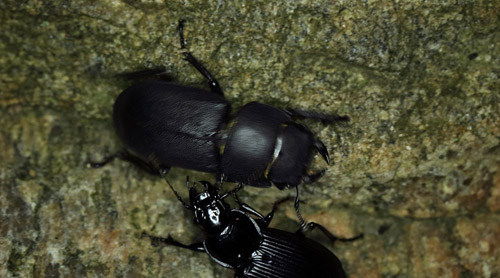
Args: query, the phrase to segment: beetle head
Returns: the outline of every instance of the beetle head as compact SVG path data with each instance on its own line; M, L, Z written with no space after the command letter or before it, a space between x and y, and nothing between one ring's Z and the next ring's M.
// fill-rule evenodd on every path
M193 187L189 187L190 203L195 216L194 221L202 227L208 235L212 235L219 234L227 225L229 218L230 207L223 199L219 194L217 188L210 183L205 181L198 182L203 185L205 190L201 192L197 192L194 186Z

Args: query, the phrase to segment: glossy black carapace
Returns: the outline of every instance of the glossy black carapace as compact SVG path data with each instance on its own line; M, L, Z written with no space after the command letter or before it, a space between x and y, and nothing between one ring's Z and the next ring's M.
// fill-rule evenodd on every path
M279 204L287 199L281 200L275 203L272 210L268 215L264 216L249 206L237 200L240 205L240 209L232 209L224 200L231 192L220 195L217 188L208 182L200 181L205 190L199 192L187 182L191 202L187 204L174 192L185 207L194 213L194 220L202 229L205 235L204 241L187 245L179 242L169 236L165 238L157 237L143 233L143 237L149 237L154 244L163 243L206 253L219 264L235 271L235 277L290 278L301 277L305 278L318 277L322 278L345 277L345 273L339 260L333 253L319 243L305 237L301 228L294 233L268 227ZM337 240L350 241L360 238L344 239L337 238L320 225L312 222L307 224L310 229L317 227L333 241Z
M315 139L311 131L305 126L294 122L298 118L307 118L329 123L349 120L348 116L328 115L308 111L289 109L279 109L272 106L256 102L248 103L232 115L230 102L225 99L219 84L203 65L189 52L185 51L184 56L208 81L211 91L162 81L149 81L136 84L124 90L118 97L114 105L113 119L116 131L126 150L108 158L102 163L93 163L94 168L102 166L116 157L130 160L155 173L160 169L168 169L172 166L207 172L216 173L221 180L237 182L259 187L268 187L274 184L281 189L291 186L296 186L303 182L311 182L322 176L324 171L308 174L306 170L316 149L328 163L328 151L321 141ZM186 49L183 34L183 21L179 25L181 48Z

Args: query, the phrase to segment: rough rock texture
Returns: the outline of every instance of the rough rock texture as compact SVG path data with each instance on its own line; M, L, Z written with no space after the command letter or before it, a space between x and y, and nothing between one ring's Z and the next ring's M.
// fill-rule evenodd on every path
M252 99L282 107L292 107L350 115L352 121L346 125L327 126L305 121L328 146L333 162L320 182L302 187L303 211L307 220L320 222L337 235L349 237L364 232L363 240L332 245L315 231L310 236L331 248L342 261L349 277L500 277L500 1L248 1L237 4L231 1L85 1L4 1L0 3L0 277L232 277L232 273L210 260L207 255L171 247L154 247L140 236L142 231L163 236L170 234L185 243L201 239L201 232L191 223L191 215L185 211L162 180L144 173L126 162L116 161L102 169L88 169L85 164L121 149L113 130L111 118L113 100L128 85L115 74L163 65L180 83L205 86L204 80L181 56L176 28L178 19L187 19L186 34L191 51L215 74L235 109ZM241 195L244 201L265 213L278 198L294 192L246 187ZM185 197L184 180L188 173L192 180L212 178L208 175L173 168L168 177ZM276 215L276 226L292 231L297 228L293 207L289 204ZM328 167L317 158L313 169Z

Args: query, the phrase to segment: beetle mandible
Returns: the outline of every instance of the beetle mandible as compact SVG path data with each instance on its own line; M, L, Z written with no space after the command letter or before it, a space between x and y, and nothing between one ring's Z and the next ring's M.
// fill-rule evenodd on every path
M220 195L217 187L206 181L199 181L204 187L204 191L198 193L195 187L190 185L188 179L187 184L189 191L190 204L186 204L169 183L170 186L181 203L193 213L195 223L201 227L205 235L205 241L185 245L177 241L170 236L163 238L149 235L143 232L142 236L150 238L153 244L161 243L207 253L218 264L235 271L235 277L287 278L312 277L333 278L346 277L340 261L332 252L317 242L305 237L302 227L295 233L268 227L278 206L287 199L280 200L275 203L271 212L265 216L237 199L241 209L233 209L223 200L232 193L236 196L235 190ZM361 238L362 234L353 238L339 238L330 233L325 227L313 222L307 224L309 229L318 228L331 240L351 241Z
M114 105L113 118L117 134L125 146L125 150L107 158L102 163L91 163L92 167L101 167L116 157L131 161L155 173L160 169L167 170L172 166L214 173L218 176L218 180L237 182L258 187L269 187L273 184L279 188L296 187L302 182L311 183L323 175L325 170L308 175L307 170L316 149L328 164L329 160L328 151L320 140L315 139L311 131L305 126L295 122L295 119L307 118L329 123L349 121L349 117L332 114L328 115L309 111L290 109L281 109L257 102L248 103L233 115L230 114L231 105L224 97L223 92L216 79L186 48L183 32L184 21L179 21L180 44L185 59L197 69L208 81L210 91L163 81L149 81L136 84L125 89L118 97Z

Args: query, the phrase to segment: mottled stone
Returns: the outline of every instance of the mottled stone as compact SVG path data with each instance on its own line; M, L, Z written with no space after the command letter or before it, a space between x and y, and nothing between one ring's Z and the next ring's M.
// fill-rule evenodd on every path
M462 218L458 219L453 231L456 238L456 242L455 251L459 258L462 266L470 273L475 274L472 276L487 277L497 277L500 272L500 219L499 215L479 214L474 217Z
M0 277L230 277L234 274L211 261L207 255L171 247L154 247L140 235L144 231L161 237L170 234L184 243L200 240L202 235L163 180L144 173L124 161L116 161L101 169L87 169L87 161L97 161L121 148L120 142L114 133L111 118L113 99L129 84L115 76L120 73L163 65L179 83L206 86L201 76L182 58L176 27L179 19L187 19L186 34L189 49L214 73L235 109L254 99L280 107L290 107L349 115L351 123L327 126L311 121L304 121L328 147L332 163L328 166L318 157L310 168L315 170L327 168L326 175L316 183L301 187L302 211L307 220L316 221L343 238L364 233L364 239L332 244L316 230L309 236L327 246L341 259L349 277L500 277L500 100L499 1L264 1L239 2L122 0L90 1L5 1L0 2L0 187ZM275 200L294 194L293 190L244 188L240 198L260 211L267 212ZM185 197L184 178L212 180L211 175L173 168L168 178ZM283 205L272 225L291 231L298 229L292 205Z

